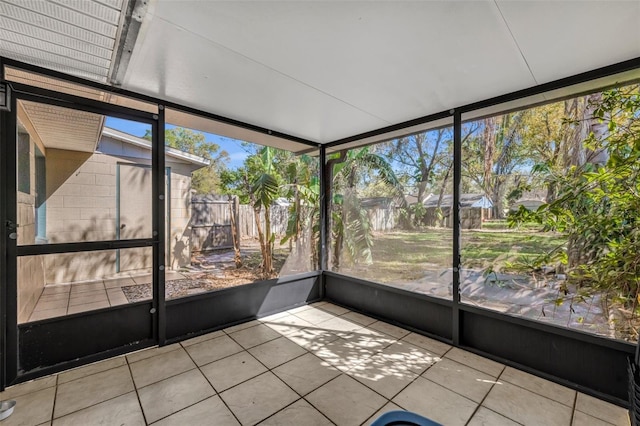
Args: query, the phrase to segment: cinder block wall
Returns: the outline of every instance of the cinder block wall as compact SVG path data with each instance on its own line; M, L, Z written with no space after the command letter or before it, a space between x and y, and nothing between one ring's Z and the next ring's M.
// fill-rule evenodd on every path
M45 276L42 256L27 256L17 258L18 294L18 322L22 323L28 320L41 294L45 284ZM36 177L35 172L35 144L33 140L29 140L29 166L30 186L29 193L17 191L17 216L19 227L17 231L18 235L18 245L34 244L36 235L35 214L35 201L36 197L35 188ZM28 134L19 134L20 138L30 139Z
M169 257L169 267L174 270L190 264L191 254L191 246L190 242L191 234L191 169L185 165L181 164L168 164L171 168L171 180L170 215L169 246L168 245Z

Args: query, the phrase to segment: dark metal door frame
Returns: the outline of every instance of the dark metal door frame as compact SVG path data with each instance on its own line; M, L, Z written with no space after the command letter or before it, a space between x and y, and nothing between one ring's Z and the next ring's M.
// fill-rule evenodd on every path
M153 247L153 297L149 314L151 318L151 337L140 339L147 344L165 344L165 318L164 275L165 229L164 225L165 203L164 112L160 106L158 115L111 104L20 84L2 82L6 92L11 94L7 108L0 107L0 194L2 201L0 208L0 321L1 332L0 349L2 358L0 368L0 390L31 375L28 371L19 371L20 365L18 357L20 350L17 311L17 258L24 256L144 247ZM18 231L16 179L17 124L17 99L141 122L151 125L152 133L152 237L139 239L47 244L17 245L17 239L10 234ZM94 314L103 316L114 308L105 308L100 310L83 313L85 317ZM45 326L49 320L38 322L39 327ZM130 312L141 312L140 305ZM84 321L81 317L74 320L78 323ZM51 324L58 319L52 317ZM85 345L86 341L77 344ZM117 351L122 349L112 348Z

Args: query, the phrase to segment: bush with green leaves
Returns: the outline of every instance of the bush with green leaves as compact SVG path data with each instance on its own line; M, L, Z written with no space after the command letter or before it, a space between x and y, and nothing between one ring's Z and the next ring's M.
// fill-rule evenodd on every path
M640 258L640 97L637 86L629 86L603 92L597 103L593 105L593 118L601 126L606 124L606 130L599 135L592 131L583 143L586 154L604 153L605 162L586 162L569 168L561 173L551 173L543 164L534 169L535 173L544 174L548 184L555 185L558 189L556 198L534 211L528 211L522 207L508 218L512 227L531 221L537 222L546 230L555 231L566 236L568 243L551 253L543 254L543 259L565 264L569 273L569 281L582 289L588 288L607 293L609 301L622 303L635 313L639 300Z

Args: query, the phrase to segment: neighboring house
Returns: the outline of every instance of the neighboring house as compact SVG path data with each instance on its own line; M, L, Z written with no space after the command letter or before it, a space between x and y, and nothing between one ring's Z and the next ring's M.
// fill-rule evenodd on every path
M483 220L489 218L490 210L493 206L491 200L482 194L462 194L460 197L460 220L462 229L481 229ZM453 195L449 194L444 194L439 204L440 212L438 208L439 195L432 194L422 203L426 210L425 219L425 224L429 226L439 226L452 227L453 221L453 217L451 208L453 200Z
M540 206L546 203L546 191L531 191L523 193L521 198L514 202L510 207L509 211L516 211L522 206L528 210L533 211L537 210Z
M361 198L360 203L362 208L366 209L369 219L371 230L380 232L394 229L398 223L398 214L396 202L392 197L372 197L370 198Z
M151 142L104 126L104 117L91 113L25 102L18 104L18 203L18 245L152 238L151 191ZM122 276L149 270L152 264L152 251L150 247L37 256L18 257L18 282L20 317L28 315L45 285ZM167 265L175 269L190 262L190 189L192 172L209 164L208 160L167 147L165 153L167 176ZM56 125L64 113L65 127Z

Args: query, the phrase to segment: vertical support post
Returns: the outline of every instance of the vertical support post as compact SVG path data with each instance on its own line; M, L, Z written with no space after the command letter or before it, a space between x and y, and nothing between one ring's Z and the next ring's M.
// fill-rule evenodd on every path
M7 213L9 207L9 203L3 202L0 208L0 358L0 391L4 390L7 384L6 382L7 354L7 287L8 283L6 271L7 271L7 255L8 235L9 231L6 225L8 220ZM0 111L0 172L0 200L7 200L8 186L8 174L3 172L7 170L7 161L8 157L7 148L11 141L7 132L7 122L10 114L5 111ZM5 91L10 90L7 84ZM6 95L4 104L9 98Z
M324 273L328 267L328 233L330 229L329 218L329 203L331 191L331 184L329 180L331 175L329 168L332 165L328 165L326 159L326 149L323 145L319 145L319 182L320 184L319 193L320 233L320 239L319 266L321 275L320 296L323 299L325 295L325 280Z
M18 222L17 213L17 195L16 190L17 162L16 158L17 140L17 102L9 83L5 83L6 104L0 113L0 130L2 135L0 157L2 161L2 183L2 223L0 223L3 252L3 274L0 298L2 298L1 312L3 338L1 351L3 359L2 372L2 381L0 388L4 389L8 385L16 378L18 366L17 293L17 238L11 238L10 234L17 231Z
M460 342L460 333L461 325L459 304L460 302L461 242L460 206L461 184L461 170L462 164L461 160L462 150L461 144L462 134L462 119L460 110L452 110L454 120L454 124L453 179L453 199L452 203L453 215L453 284L453 299L452 338L454 346L459 346Z
M157 121L153 124L152 135L152 174L154 178L152 186L153 201L152 205L154 249L153 258L153 279L154 297L153 306L155 310L154 317L154 333L160 346L164 345L166 341L166 319L165 288L166 232L165 228L166 208L166 197L170 195L165 194L166 183L165 160L165 113L163 105L158 105Z

